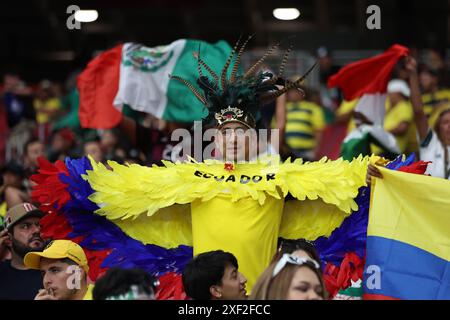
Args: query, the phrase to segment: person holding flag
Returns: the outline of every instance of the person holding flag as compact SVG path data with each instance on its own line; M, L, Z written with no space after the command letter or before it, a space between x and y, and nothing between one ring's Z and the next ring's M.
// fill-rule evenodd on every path
M421 143L419 151L421 160L426 161L432 161L429 165L426 173L439 178L450 179L450 162L449 158L450 150L450 103L445 103L438 106L432 114L429 120L430 125L425 114L422 101L420 95L419 83L417 69L417 63L414 58L409 57L407 61L407 69L410 74L409 78L411 90L411 95L414 112L414 118Z
M328 87L339 87L343 92L345 101L353 101L357 100L354 107L354 115L356 128L349 132L341 146L341 156L348 160L352 159L360 154L365 155L369 155L379 148L377 153L392 159L401 152L393 135L385 130L384 125L385 114L386 110L385 106L388 89L388 84L393 70L399 59L407 55L409 51L408 48L398 45L393 45L384 53L371 58L362 60L348 65L343 68L336 74L330 77L328 81Z
M417 133L421 143L419 152L420 160L430 162L425 173L432 176L446 179L450 179L450 162L449 158L450 150L450 104L443 104L436 108L429 120L428 120L423 108L423 104L420 96L419 79L417 69L417 62L413 57L407 57L406 69L409 73L409 79L411 91L411 97L414 113L414 119L417 129ZM372 176L381 178L382 174L375 166L369 165L368 172L368 177ZM430 128L429 122L432 124Z

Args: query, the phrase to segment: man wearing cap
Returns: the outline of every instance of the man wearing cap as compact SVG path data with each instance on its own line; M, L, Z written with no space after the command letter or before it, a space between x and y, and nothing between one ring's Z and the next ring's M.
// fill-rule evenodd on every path
M394 135L401 152L402 153L407 153L417 151L417 144L412 141L408 141L415 139L414 127L412 125L414 116L412 107L409 101L410 95L410 89L407 83L403 80L397 79L393 79L388 83L387 90L388 98L386 102L386 113L384 121L384 126L385 130ZM416 150L411 150L412 146ZM413 132L411 135L411 128Z
M24 263L28 268L40 270L43 276L43 285L44 289L39 290L38 294L36 295L35 300L83 300L90 299L91 295L91 288L88 289L87 280L87 275L89 270L87 258L82 248L77 244L69 240L54 240L48 244L46 248L41 252L31 252L26 255L24 259Z
M40 232L40 219L44 215L40 210L30 203L23 203L11 208L6 215L4 225L5 229L0 232L0 257L5 257L10 249L11 253L11 260L6 260L0 263L0 300L32 300L41 286L42 278L40 272L30 269L24 265L23 259L26 254L33 251L41 251L44 246L44 241L41 237Z

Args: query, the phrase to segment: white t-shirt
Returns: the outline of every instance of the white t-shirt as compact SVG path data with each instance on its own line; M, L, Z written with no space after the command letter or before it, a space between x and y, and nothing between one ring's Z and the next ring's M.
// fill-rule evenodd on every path
M421 144L420 147L420 159L423 161L433 161L428 166L426 173L431 175L431 176L450 179L450 177L445 177L444 162L445 164L445 150L443 145L434 131L430 130L427 135L427 136ZM450 160L450 146L446 147L449 160ZM450 161L447 161L447 170L450 170Z

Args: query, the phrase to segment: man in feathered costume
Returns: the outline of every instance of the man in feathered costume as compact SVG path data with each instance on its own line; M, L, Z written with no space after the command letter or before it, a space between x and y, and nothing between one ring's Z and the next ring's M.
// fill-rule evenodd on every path
M236 160L252 160L248 152L241 150L241 146L233 144L231 148L223 148L239 130L245 131L255 128L259 108L291 89L297 89L307 74L294 82L282 80L282 74L290 49L284 56L278 75L257 71L263 60L278 47L273 47L244 74L238 74L239 64L246 42L240 48L237 43L219 76L198 56L199 68L198 85L204 94L192 84L176 76L171 79L185 83L209 111L207 123L213 123L219 132L217 139L223 156L234 161L209 160L199 163L192 160L182 163L165 162L163 166L121 165L112 161L108 162L109 168L86 158L51 164L42 160L40 174L33 177L37 184L33 196L51 214L43 219L46 236L75 239L87 249L91 264L91 278L95 278L106 268L113 266L140 267L153 274L162 275L161 282L171 273L179 274L192 255L219 249L233 253L238 259L240 271L247 277L250 290L258 277L269 263L276 251L278 238L320 240L323 251L331 246L326 240L358 206L355 200L364 184L369 158L358 158L350 162L342 160L330 161L326 159L305 163L300 159L283 162L274 156L249 162ZM364 226L358 226L358 232L352 232L353 239L364 237ZM179 293L167 292L158 298L183 297ZM335 236L335 246L347 235ZM341 262L346 251L336 247L339 252ZM205 69L211 76L202 75ZM234 65L228 73L234 57ZM368 205L366 192L364 203Z

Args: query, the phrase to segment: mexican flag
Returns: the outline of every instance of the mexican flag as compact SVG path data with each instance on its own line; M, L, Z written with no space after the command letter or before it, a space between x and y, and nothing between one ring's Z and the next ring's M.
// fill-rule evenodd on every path
M178 81L170 80L169 75L177 75L189 81L195 86L198 75L197 60L192 53L200 51L200 56L211 68L215 73L220 75L221 70L232 49L226 41L220 41L214 44L196 40L181 39L164 46L159 46L151 48L135 43L125 43L102 53L88 64L86 68L77 79L77 85L80 96L80 103L79 114L82 127L104 129L116 126L122 118L121 110L125 104L134 110L144 112L169 121L184 122L189 122L202 119L206 114L204 107L187 87ZM203 68L203 74L209 73Z

